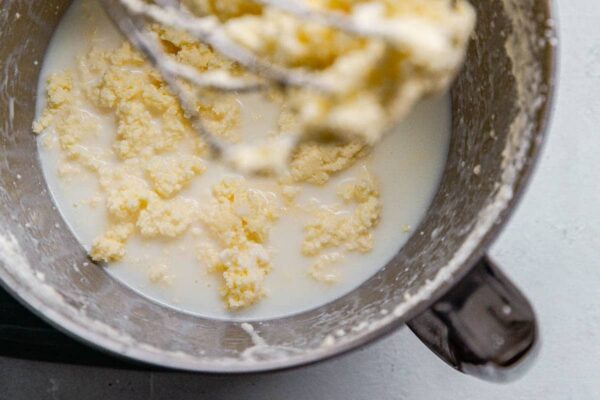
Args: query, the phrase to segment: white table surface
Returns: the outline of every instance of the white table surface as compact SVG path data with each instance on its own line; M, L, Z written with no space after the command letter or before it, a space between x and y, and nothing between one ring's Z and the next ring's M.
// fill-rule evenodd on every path
M269 375L238 377L206 377L183 374L138 372L64 366L0 358L0 399L74 398L79 399L184 399L188 398L296 400L311 399L437 399L512 399L600 399L600 0L557 0L561 41L560 76L553 121L543 156L532 183L514 218L492 249L491 254L529 297L536 308L541 326L542 347L536 362L526 375L516 382L501 385L486 383L451 370L426 349L408 330L404 329L369 347L341 358L301 370ZM66 385L62 378L66 375L79 377L80 385Z

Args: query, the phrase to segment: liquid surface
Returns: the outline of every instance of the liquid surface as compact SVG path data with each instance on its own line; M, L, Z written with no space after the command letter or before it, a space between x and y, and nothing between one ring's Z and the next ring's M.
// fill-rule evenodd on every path
M424 215L438 186L446 158L449 140L450 112L449 97L444 97L423 102L376 147L371 156L359 161L348 170L337 175L322 189L305 184L296 202L327 204L335 201L337 184L355 176L366 166L378 180L383 208L381 219L374 233L374 249L366 254L349 253L335 269L340 272L340 281L333 285L326 285L311 278L307 271L313 261L302 255L300 249L303 238L302 226L293 212L284 214L272 229L268 245L272 252L273 269L266 279L267 296L254 306L235 312L226 311L219 294L220 278L207 272L198 262L194 244L199 239L190 233L171 241L149 240L133 237L128 243L125 258L106 267L107 272L136 291L158 302L191 313L213 318L238 319L256 319L273 318L300 312L322 305L347 293L365 281L386 264L409 238ZM96 2L76 0L68 11L55 34L45 59L39 87L38 114L44 108L46 79L49 74L75 68L78 57L86 54L93 46L107 49L116 48L123 40L103 14ZM40 135L39 154L47 182L59 210L84 248L89 250L94 238L106 229L107 217L104 207L93 207L89 201L97 195L99 188L96 177L88 172L67 179L59 176L60 156L57 146L44 146L45 135ZM193 181L183 194L201 201L208 201L212 184L236 173L216 163L207 161L208 170ZM253 97L241 99L244 114L262 116L244 121L244 130L264 130L272 121L277 112ZM107 116L95 115L101 122L102 129L93 145L110 147L115 133L114 123ZM153 283L149 278L149 269L158 263L167 264L172 284ZM249 179L250 184L268 191L271 183L264 179Z

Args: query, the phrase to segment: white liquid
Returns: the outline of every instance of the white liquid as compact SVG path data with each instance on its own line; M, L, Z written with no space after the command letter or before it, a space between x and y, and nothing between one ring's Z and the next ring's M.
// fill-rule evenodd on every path
M106 268L111 275L145 296L183 311L213 318L242 319L259 319L280 317L317 307L349 292L372 276L396 254L412 233L425 213L437 188L445 163L449 141L450 105L448 96L420 104L406 120L376 148L371 157L332 179L324 190L305 186L297 201L306 204L312 197L328 205L335 201L335 188L340 181L357 175L359 168L367 165L379 182L383 209L381 221L374 234L375 248L368 254L348 254L336 269L341 272L341 280L331 287L318 282L308 275L308 268L315 260L301 256L302 222L293 212L283 216L271 232L269 245L272 250L273 268L265 283L269 295L256 305L238 312L228 312L224 307L218 291L221 284L219 277L206 272L196 258L194 242L199 240L189 233L175 241L144 240L135 236L128 242L125 259ZM87 53L93 47L116 48L123 40L93 0L77 0L73 4L56 31L45 59L39 87L38 114L44 107L46 77L52 73L76 68L76 58ZM94 238L106 229L106 214L102 204L96 208L81 204L99 193L96 175L86 172L70 180L61 179L57 173L60 152L57 147L48 149L40 143L39 153L47 182L58 208L83 246L88 250ZM194 180L192 185L181 194L204 202L209 198L211 186L234 172L212 163L204 174ZM149 267L160 263L168 265L173 284L169 286L149 282ZM95 145L109 146L116 131L109 116L99 116L103 121L103 130ZM261 187L269 185L263 181L255 183ZM413 227L408 233L402 229L406 226ZM261 114L271 114L269 110L260 110Z

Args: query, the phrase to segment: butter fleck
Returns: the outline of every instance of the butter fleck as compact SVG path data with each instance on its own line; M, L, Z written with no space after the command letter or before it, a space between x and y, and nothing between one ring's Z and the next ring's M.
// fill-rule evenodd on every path
M149 271L149 278L152 283L157 284L161 284L169 286L173 285L173 277L168 274L168 267L163 264L159 264L151 267Z
M320 282L330 285L338 282L340 278L340 272L332 269L331 266L341 261L345 257L339 252L334 252L332 253L320 255L314 263L309 267L309 275L314 279Z

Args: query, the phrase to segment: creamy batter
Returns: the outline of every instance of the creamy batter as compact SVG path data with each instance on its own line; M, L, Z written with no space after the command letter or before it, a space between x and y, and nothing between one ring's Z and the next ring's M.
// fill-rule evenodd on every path
M105 268L110 274L144 295L180 310L214 318L272 318L298 312L318 306L347 293L376 272L395 254L413 232L425 212L440 179L447 151L449 131L449 101L447 97L423 102L378 145L367 156L349 145L332 156L335 161L353 159L344 165L337 162L317 166L320 173L313 173L315 160L323 160L324 150L311 159L315 149L306 146L291 165L289 175L280 179L244 177L203 155L193 135L170 150L153 154L143 166L144 175L132 181L113 171L114 166L124 166L123 157L135 149L130 141L115 147L115 139L118 128L114 113L83 101L76 103L78 111L72 146L84 157L85 163L65 159L65 135L57 135L56 121L44 125L43 110L47 107L46 94L49 76L79 69L82 58L97 50L123 55L122 40L95 2L79 0L74 3L56 33L46 57L39 87L38 122L40 155L47 181L56 203L78 239L94 258L110 262ZM223 135L272 130L282 123L278 108L259 94L235 97L240 121L234 129L223 130ZM142 188L134 206L110 192L120 185L130 191ZM60 78L54 78L55 100L60 102L62 90L67 90L67 98L78 97ZM235 239L222 233L232 231L231 226L243 226L239 232L252 246L243 246L242 253ZM227 267L235 264L252 265L250 278L239 276L240 269ZM144 135L159 127L156 121L148 119ZM135 226L130 225L129 212L136 212ZM222 229L223 214L231 224ZM118 224L113 223L120 212L124 215ZM227 111L223 114L228 118L235 114ZM227 110L226 99L219 103ZM89 87L95 78L90 76Z

